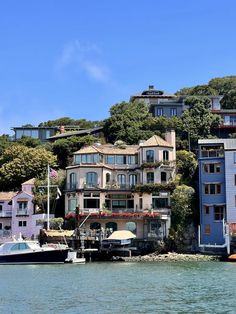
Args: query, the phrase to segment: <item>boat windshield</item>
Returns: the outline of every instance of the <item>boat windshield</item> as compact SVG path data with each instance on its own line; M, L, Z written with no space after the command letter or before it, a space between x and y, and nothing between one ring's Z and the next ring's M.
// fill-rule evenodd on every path
M0 254L3 253L11 251L15 251L24 250L30 249L29 245L27 243L23 242L11 242L9 243L5 243L0 246Z

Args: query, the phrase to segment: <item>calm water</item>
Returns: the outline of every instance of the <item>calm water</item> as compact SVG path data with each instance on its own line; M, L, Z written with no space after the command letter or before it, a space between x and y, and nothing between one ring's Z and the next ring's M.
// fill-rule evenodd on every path
M53 265L31 266L0 266L0 313L112 313L236 313L236 264L215 262L161 263L117 263L92 263L84 265Z

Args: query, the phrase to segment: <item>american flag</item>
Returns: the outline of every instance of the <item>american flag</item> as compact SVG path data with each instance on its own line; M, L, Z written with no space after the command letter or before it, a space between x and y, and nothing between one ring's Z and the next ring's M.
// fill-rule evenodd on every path
M57 171L53 169L50 167L49 168L49 176L52 178L57 178L58 176L58 175Z

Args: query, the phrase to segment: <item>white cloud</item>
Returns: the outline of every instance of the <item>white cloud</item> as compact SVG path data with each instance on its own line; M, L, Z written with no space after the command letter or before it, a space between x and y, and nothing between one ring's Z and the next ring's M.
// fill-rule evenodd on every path
M88 77L98 81L103 82L110 80L110 71L108 67L100 61L98 61L102 54L98 46L94 44L86 44L82 45L77 39L66 44L62 50L62 51L56 62L55 68L56 72L61 74L63 71L67 71L70 69L78 71L79 70L85 71Z

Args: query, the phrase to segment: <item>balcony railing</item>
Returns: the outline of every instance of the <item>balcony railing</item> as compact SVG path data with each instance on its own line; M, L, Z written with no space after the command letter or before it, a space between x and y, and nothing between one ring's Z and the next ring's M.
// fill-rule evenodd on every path
M204 158L209 158L220 157L224 157L224 151L222 150L201 150L201 157Z
M16 215L19 216L28 216L29 214L29 210L27 209L17 209Z
M12 217L12 211L3 211L1 212L0 213L0 217Z
M67 183L66 186L66 190L74 190L78 189L78 183Z
M8 237L6 238L11 237L12 234L10 230L0 230L0 237Z
M136 185L130 184L124 184L112 183L108 183L110 184L106 184L105 189L110 190L132 190L135 186Z

